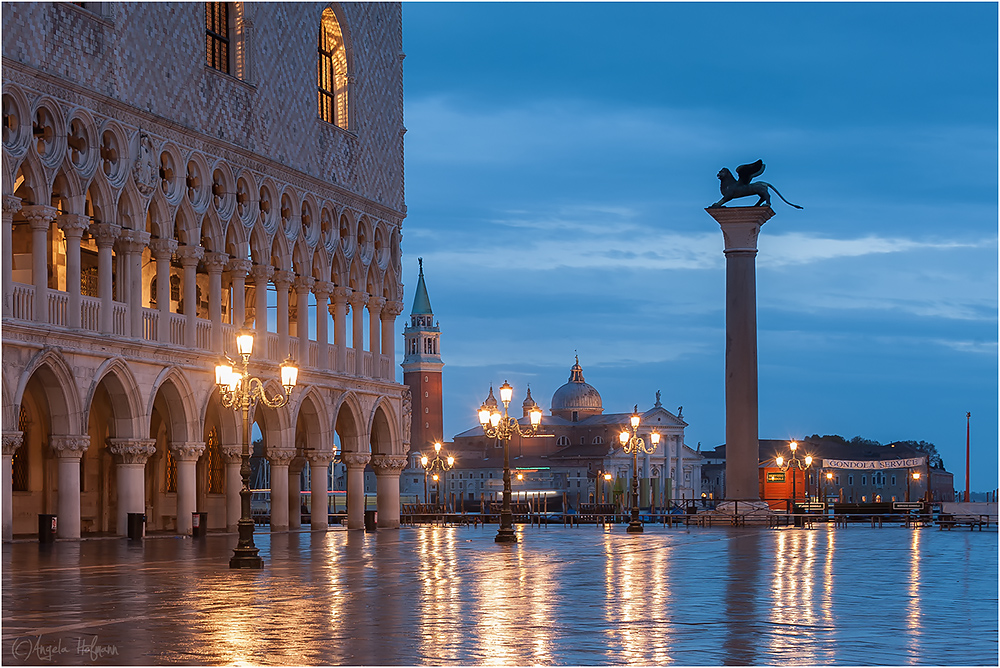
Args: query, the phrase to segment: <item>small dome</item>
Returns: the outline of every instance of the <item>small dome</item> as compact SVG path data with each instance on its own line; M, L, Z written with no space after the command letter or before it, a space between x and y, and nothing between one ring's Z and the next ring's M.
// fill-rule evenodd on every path
M579 361L577 356L576 362L571 369L571 374L568 382L556 390L552 397L550 414L572 420L603 413L601 396L595 388L585 382Z

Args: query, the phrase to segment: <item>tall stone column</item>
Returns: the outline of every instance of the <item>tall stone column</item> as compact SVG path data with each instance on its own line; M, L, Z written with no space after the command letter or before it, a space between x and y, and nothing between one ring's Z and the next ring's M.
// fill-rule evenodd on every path
M242 444L225 444L220 447L220 452L224 458L226 466L225 483L226 511L226 532L235 532L242 513L240 492L242 488L242 477L240 469L242 464Z
M368 299L368 294L357 290L352 292L348 300L351 306L353 312L352 319L353 330L352 331L352 346L355 351L355 367L353 370L354 375L359 376L363 376L363 353L364 349L363 334L363 320L364 308Z
M50 446L58 460L58 489L57 510L58 522L57 531L60 538L79 538L81 534L80 468L81 460L89 445L90 437L86 435L54 435L50 435Z
M364 487L364 470L371 457L368 453L344 453L341 458L347 469L347 515L348 523L347 528L351 530L364 529L365 494Z
M294 450L268 448L267 455L270 465L270 525L271 531L286 531L289 527L289 496L288 492L289 482L289 463L295 456Z
M730 499L759 499L758 380L755 266L759 228L775 214L771 207L713 207L705 210L720 224L724 238L724 252L726 259L726 385L726 497Z
M155 453L155 439L111 439L109 450L117 458L117 523L116 527L118 535L127 535L127 514L132 513L145 513L145 500L144 485L145 481L144 468L149 457Z
M331 455L324 453L311 453L306 456L310 466L311 526L313 531L326 531L328 527L328 509L329 505L328 496L328 479L327 474L329 465L332 460Z
M23 431L3 431L2 436L2 466L0 466L0 485L2 485L2 509L2 540L8 542L12 540L13 530L12 495L12 459L17 449L23 444Z
M254 327L257 345L265 345L267 329L267 286L275 271L271 265L254 265L248 274L255 284L255 316Z
M230 279L232 287L232 308L231 323L238 329L245 327L246 317L245 301L246 295L245 281L252 264L250 260L237 258L229 261L226 266L230 274Z
M54 207L43 205L23 205L22 213L29 223L32 231L32 278L34 286L34 321L41 323L49 323L48 302L48 264L47 233L58 212Z
M300 369L309 367L309 319L308 296L316 282L312 276L300 276L295 279L294 286L297 297L297 332L299 343L298 357L297 364Z
M178 249L178 242L173 239L166 239L156 238L150 240L149 247L156 263L157 288L155 297L158 311L157 326L157 341L161 343L169 343L170 319L170 263L173 253Z
M177 534L190 535L193 528L192 513L197 511L197 497L196 466L198 460L204 452L206 447L204 442L173 442L169 446L177 462Z
M336 287L332 282L324 281L317 281L312 288L317 300L316 312L317 368L327 371L330 367L329 360L328 320L327 315L330 295Z
M150 239L150 234L146 232L128 229L123 229L119 238L119 247L125 255L125 261L128 268L128 288L126 300L128 307L130 337L134 339L143 339L142 280L142 253Z
M346 334L347 300L351 292L349 288L343 287L336 287L332 294L333 305L331 307L331 312L334 318L334 322L336 353L336 371L340 373L347 373L346 362Z
M63 232L66 240L66 286L68 297L66 326L78 330L81 326L81 241L82 235L89 225L89 218L83 215L73 214L64 214L58 217L58 225Z
M276 326L278 337L278 357L283 360L289 353L289 290L295 277L294 272L281 270L274 273L272 281L275 285L276 295Z
M183 313L185 317L185 330L184 345L188 348L193 350L197 348L197 314L198 310L197 289L197 266L204 256L205 250L202 246L185 245L178 248L175 252L183 267Z
M2 240L0 240L0 247L7 249L12 249L12 237L13 215L22 209L21 199L12 195L4 195L2 202ZM2 263L2 276L3 294L2 317L7 318L13 315L13 307L12 298L13 293L12 264L9 260ZM5 504L4 508L10 507ZM3 539L7 539L6 534Z
M228 254L215 252L207 252L204 256L204 264L209 277L209 318L212 322L210 347L213 352L219 353L223 352L222 303L222 273L229 259Z
M288 497L289 519L288 526L289 530L297 530L301 528L301 475L305 462L302 457L295 457L289 462L288 469Z
M380 359L381 351L380 314L387 301L385 298L372 295L369 299L367 304L369 315L369 347L372 357L372 378L381 378L381 368Z
M114 312L113 307L114 295L113 272L113 246L122 230L119 226L109 223L100 223L90 225L90 232L98 247L98 291L101 304L99 319L99 332L104 335L114 334Z
M381 312L382 325L381 329L382 337L382 343L381 347L382 355L389 357L389 375L388 379L394 379L396 366L394 349L395 339L395 319L403 312L404 306L402 302L396 301L391 301L386 303Z
M403 456L374 455L371 460L377 481L377 496L378 528L398 528L400 524L400 489L399 480L400 474L407 464L407 458Z

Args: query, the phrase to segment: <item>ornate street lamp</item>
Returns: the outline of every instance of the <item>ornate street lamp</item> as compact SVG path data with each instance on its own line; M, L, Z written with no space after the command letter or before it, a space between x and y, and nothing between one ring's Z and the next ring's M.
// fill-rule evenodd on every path
M523 430L516 419L508 415L508 407L513 395L513 388L506 381L500 388L500 398L503 405L502 413L497 409L495 401L492 396L492 386L488 400L479 408L478 416L486 437L500 439L503 443L504 452L503 489L503 499L500 518L500 526L494 541L498 543L513 543L518 541L513 526L511 503L511 482L509 460L509 442L512 436L516 434L529 437L537 435L542 415L541 409L535 404L529 412L531 426ZM492 405L488 403L493 398Z
M921 472L918 470L912 470L907 477L906 500L908 503L910 500L910 479L912 478L915 483L918 483L921 477Z
M834 473L831 471L827 471L825 475L827 482L827 489L826 496L828 501L830 494L830 486L834 478Z
M628 430L624 430L618 435L625 453L633 455L632 503L631 514L631 520L627 528L628 533L643 533L643 525L639 518L638 481L637 472L637 456L640 451L646 454L652 454L657 448L661 436L655 431L650 434L651 445L647 447L643 440L637 436L640 419L636 405L633 413L630 418L631 435Z
M791 469L798 469L804 472L811 466L813 458L810 454L801 459L797 455L798 444L795 440L788 443L791 454L787 461L782 455L775 456L775 463L784 473ZM792 511L794 511L794 506L796 499L796 493L795 489L796 483L796 479L795 470L792 470Z
M231 360L227 359L216 367L216 379L223 406L242 412L243 441L242 462L240 470L243 486L240 492L241 502L241 517L238 523L239 540L230 561L230 568L244 568L259 569L263 567L263 562L253 541L254 522L251 516L251 493L249 485L250 471L250 413L258 401L271 408L278 408L286 405L296 384L298 369L289 358L280 367L283 393L268 399L262 380L250 376L248 366L254 343L253 334L243 330L236 338L237 348L240 358L239 369L235 371Z
M437 484L437 505L440 505L441 497L438 471L442 472L449 470L454 467L455 459L452 455L447 455L443 460L440 455L442 446L441 442L434 442L435 456L431 461L426 455L422 456L420 460L421 464L425 470L424 481L425 503L427 500L427 471L434 473L433 479Z

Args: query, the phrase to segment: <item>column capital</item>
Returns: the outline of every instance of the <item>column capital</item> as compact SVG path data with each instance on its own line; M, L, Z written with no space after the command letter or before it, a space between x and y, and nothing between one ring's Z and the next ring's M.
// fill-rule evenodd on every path
M176 239L156 238L151 238L148 244L151 253L156 260L170 260L174 253L177 249L179 244Z
M89 217L79 214L62 214L57 217L57 224L67 237L80 237L85 230L89 227L90 223Z
M276 288L288 290L295 278L295 276L293 272L285 270L277 270L273 272L272 281L274 283Z
M204 255L203 260L206 270L209 274L217 273L221 274L225 267L229 259L228 254L217 252L206 252Z
M356 311L365 306L370 296L365 292L358 290L354 290L350 295L347 300Z
M242 456L243 448L241 444L225 444L220 446L220 453L229 464L242 462Z
M70 459L82 457L89 447L90 441L90 435L83 435L51 434L49 441L50 447L57 457Z
M262 264L252 265L248 272L248 275L255 283L268 282L275 273L274 266Z
M313 291L319 301L328 300L330 296L336 288L335 284L329 281L317 281L313 286Z
M394 319L400 315L405 308L403 302L399 301L387 301L382 310L383 317L388 316Z
M278 448L267 448L266 456L272 466L288 466L291 460L295 458L296 454L295 450Z
M122 228L114 223L94 223L90 228L90 236L94 237L98 248L111 248L114 244L119 234L121 234Z
M245 277L249 272L253 265L249 259L241 258L231 258L227 263L225 268L233 274L239 274Z
M58 214L58 209L47 205L22 205L21 210L22 215L27 219L33 230L38 229L47 229L53 220L55 220Z
M313 453L306 453L305 458L312 466L319 466L328 465L333 459L332 455L329 453L311 452Z
M6 431L2 433L2 454L5 456L12 456L18 448L22 445L23 439L23 432L19 431Z
M172 442L168 445L178 461L197 461L204 452L206 448L205 442L194 441L192 442Z
M183 245L177 248L175 255L184 267L195 265L204 258L205 250L202 246Z
M342 286L335 286L331 293L334 303L346 303L351 292L350 288Z
M21 210L22 206L22 201L20 198L13 195L3 195L2 209L3 213L13 214Z
M368 310L377 316L388 301L385 298L373 295L368 298Z
M363 468L368 464L371 459L370 453L343 453L341 456L341 461L346 465L348 469L354 469Z
M110 444L109 451L118 457L119 463L124 464L145 464L149 457L155 453L155 439L110 439Z
M408 465L408 458L404 456L388 455L373 455L371 459L371 463L376 475L386 475L401 471Z
M126 253L141 253L150 241L150 235L148 232L129 229L122 229L118 239L119 247Z
M293 285L297 293L306 294L312 290L317 280L311 276L298 276L293 280Z
M720 224L724 237L724 252L746 252L757 253L757 238L762 225L775 215L773 210L770 206L728 207L707 207L706 212Z

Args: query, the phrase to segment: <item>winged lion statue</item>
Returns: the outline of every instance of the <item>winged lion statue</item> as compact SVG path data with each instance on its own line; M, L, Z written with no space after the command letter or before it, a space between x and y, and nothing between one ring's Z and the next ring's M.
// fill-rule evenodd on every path
M735 178L729 169L724 167L717 174L720 181L720 189L723 196L718 202L712 204L709 208L721 207L727 202L734 199L756 195L759 199L753 206L770 206L770 196L769 189L774 191L785 203L797 209L802 209L803 207L787 201L773 185L763 181L751 182L753 178L759 176L765 170L765 165L761 159L752 163L738 166L736 170L739 178Z

